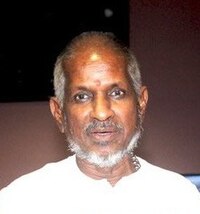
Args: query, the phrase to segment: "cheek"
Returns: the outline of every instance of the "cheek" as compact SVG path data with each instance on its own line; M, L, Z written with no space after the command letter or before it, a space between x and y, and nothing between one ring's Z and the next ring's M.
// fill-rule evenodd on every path
M119 119L120 117L121 122L123 125L125 129L125 132L130 133L132 133L136 127L137 121L137 109L135 104L132 103L128 105L125 105L122 107L120 109L117 114L118 114Z
M84 109L82 108L74 108L69 106L66 111L67 113L67 121L68 127L71 131L72 129L74 133L80 133L84 128L84 126L87 122L87 115L88 115Z

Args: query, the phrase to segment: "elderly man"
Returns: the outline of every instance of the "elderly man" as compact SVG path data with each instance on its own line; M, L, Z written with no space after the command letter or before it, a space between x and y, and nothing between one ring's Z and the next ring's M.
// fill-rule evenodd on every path
M105 214L110 213L131 214L135 213L140 214L200 214L200 194L194 185L177 173L169 171L153 165L139 157L135 156L134 151L142 134L142 124L148 99L148 92L146 87L142 85L140 71L136 59L129 49L125 48L111 33L95 32L84 32L73 39L58 57L54 68L54 81L55 97L50 98L50 109L61 132L65 134L70 150L75 154L57 163L50 163L35 171L19 178L1 191L0 196L0 214L7 214L57 213L86 214Z

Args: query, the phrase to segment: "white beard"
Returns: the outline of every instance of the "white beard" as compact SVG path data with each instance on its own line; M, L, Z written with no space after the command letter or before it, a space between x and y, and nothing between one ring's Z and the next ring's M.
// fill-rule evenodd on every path
M114 166L121 161L126 154L131 154L138 144L138 141L141 135L141 131L139 129L133 136L130 142L127 147L127 148L124 149L116 152L117 153L110 154L107 156L101 156L95 153L96 152L91 152L82 150L80 146L75 142L71 138L67 137L67 140L69 144L69 149L74 153L80 158L88 161L88 162L101 168L108 167L112 167Z

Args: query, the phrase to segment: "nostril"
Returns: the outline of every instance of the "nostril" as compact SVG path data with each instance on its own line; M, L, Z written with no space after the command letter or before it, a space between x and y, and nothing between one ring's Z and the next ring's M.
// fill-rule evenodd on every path
M100 108L102 109L95 109L92 114L92 117L95 119L102 121L104 121L108 119L113 116L113 112L112 110L107 108L108 109L103 108L105 109Z

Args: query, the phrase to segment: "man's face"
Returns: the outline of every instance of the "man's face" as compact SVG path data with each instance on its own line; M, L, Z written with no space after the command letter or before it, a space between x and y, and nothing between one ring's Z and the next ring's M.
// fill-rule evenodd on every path
M80 147L85 153L93 153L101 157L107 157L120 151L126 150L128 145L136 130L137 120L137 111L135 94L128 78L126 71L126 64L124 58L116 55L112 52L107 52L99 53L89 52L70 61L66 66L70 71L66 74L69 80L66 89L66 100L64 105L65 125L64 123L66 135L69 141L74 143Z

